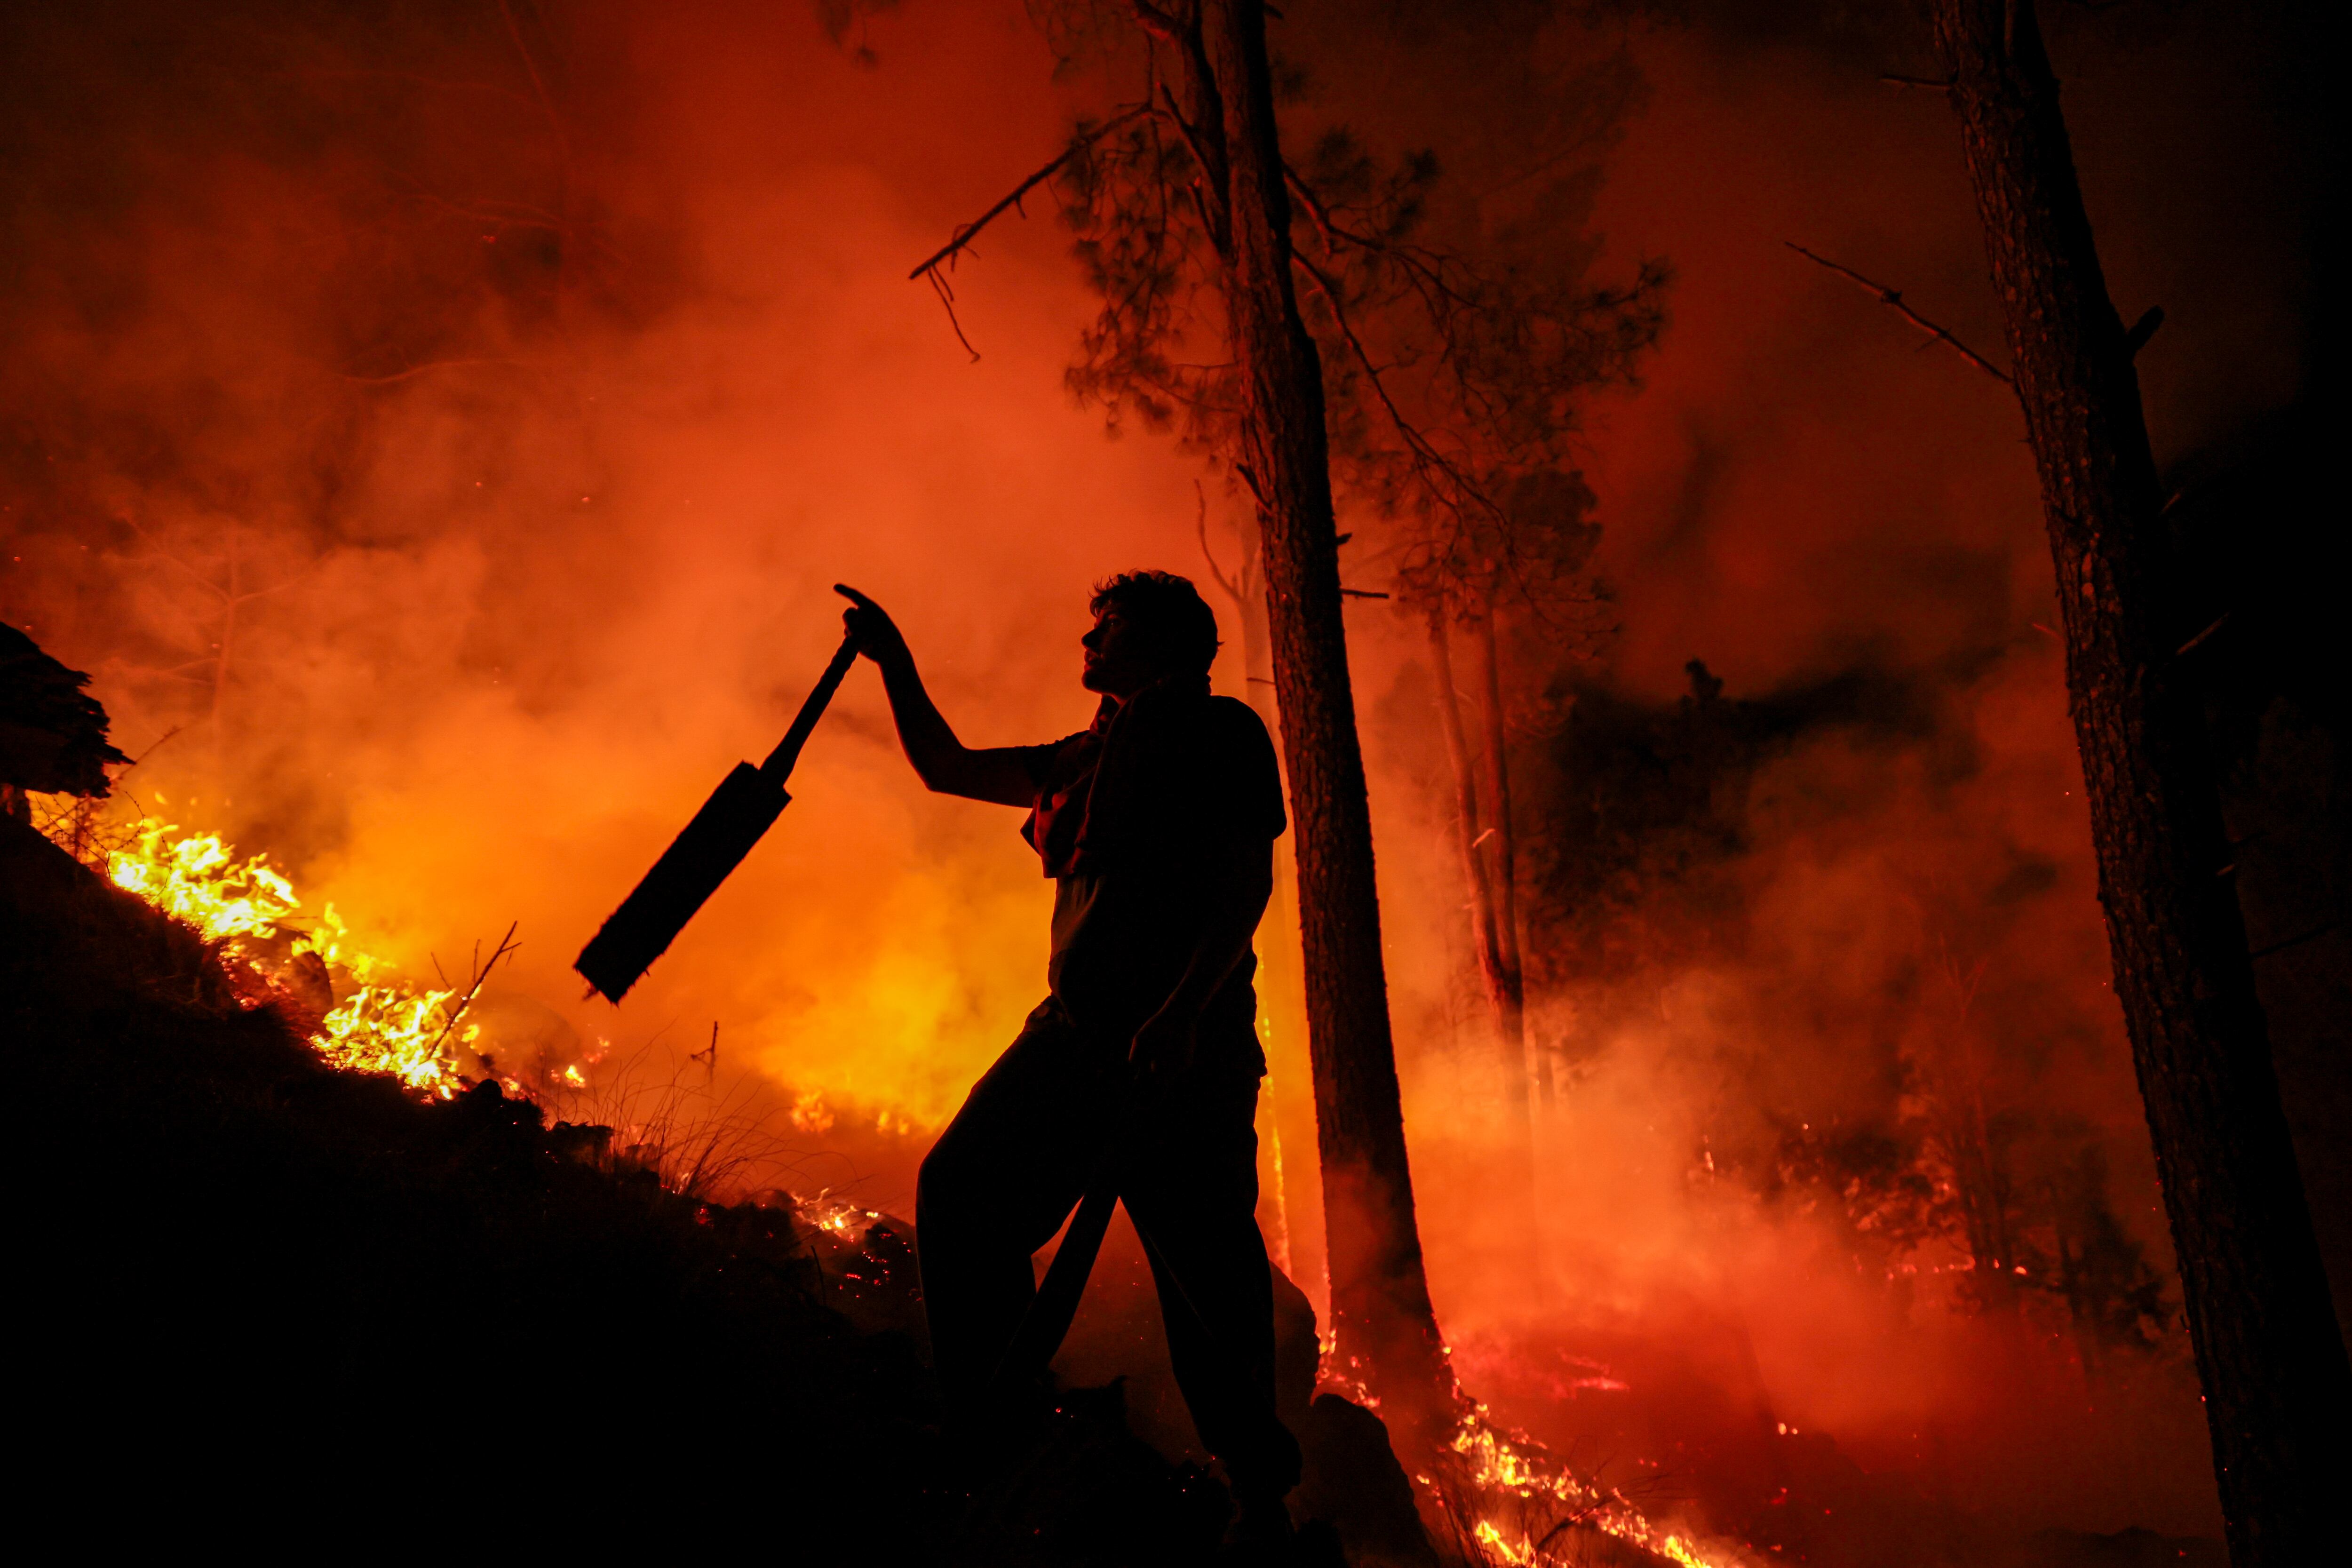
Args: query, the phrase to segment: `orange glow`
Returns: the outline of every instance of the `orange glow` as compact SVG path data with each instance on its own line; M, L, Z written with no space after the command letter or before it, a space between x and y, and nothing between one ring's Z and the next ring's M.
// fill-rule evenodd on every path
M302 902L289 881L268 865L266 852L241 860L218 834L190 831L150 816L135 823L122 846L104 852L104 870L114 885L140 897L215 942L232 973L252 982L244 993L248 1006L283 998L288 989L283 971L260 951L272 939L287 936L287 961L313 956L343 996L318 1018L308 1037L326 1061L352 1070L390 1075L419 1095L449 1099L461 1086L457 1052L478 1038L478 1027L459 1021L454 990L425 988L391 976L379 960L352 944L348 930L331 904L308 921L298 913ZM54 805L43 817L51 836L70 846L73 824L71 810Z

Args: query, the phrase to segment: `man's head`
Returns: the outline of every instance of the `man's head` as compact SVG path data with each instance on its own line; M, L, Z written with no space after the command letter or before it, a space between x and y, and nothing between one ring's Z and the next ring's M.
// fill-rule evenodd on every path
M1205 679L1220 643L1215 616L1188 579L1156 570L1119 574L1097 585L1089 605L1097 624L1081 641L1087 651L1084 683L1088 689L1124 698L1161 679Z

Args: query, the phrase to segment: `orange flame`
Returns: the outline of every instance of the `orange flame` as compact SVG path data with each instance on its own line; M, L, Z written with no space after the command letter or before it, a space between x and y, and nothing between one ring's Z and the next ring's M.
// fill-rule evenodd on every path
M462 1085L456 1050L478 1037L475 1026L462 1025L454 990L424 988L396 978L376 976L390 966L352 944L347 926L331 903L302 932L288 926L302 903L288 878L268 865L267 853L242 859L217 833L184 832L174 825L151 816L139 819L121 844L102 851L104 872L114 885L141 898L219 944L223 958L250 973L260 984L248 993L248 1005L260 1005L285 989L256 946L284 935L290 937L289 961L313 954L329 975L352 985L310 1030L310 1042L330 1064L352 1070L389 1074L417 1094L450 1099ZM74 847L73 811L49 812L42 829L64 848Z

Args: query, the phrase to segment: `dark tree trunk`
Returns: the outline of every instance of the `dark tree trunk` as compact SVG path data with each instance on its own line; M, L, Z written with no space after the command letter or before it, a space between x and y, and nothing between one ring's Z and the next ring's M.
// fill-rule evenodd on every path
M2115 977L2151 1131L2200 1378L2233 1563L2240 1568L2321 1560L2320 1511L2342 1479L2334 1464L2352 1384L2279 1098L2231 871L2232 856L2183 646L2197 629L2168 624L2158 483L2133 365L2134 345L2108 296L2076 179L2056 86L2029 0L1936 0L1934 40L1951 86L2041 486L2065 632L2068 689L2083 765Z
M1207 80L1188 83L1189 119L1221 143L1206 174L1223 200L1211 205L1224 265L1223 291L1243 400L1239 462L1259 501L1274 673L1290 790L1333 1319L1340 1356L1386 1396L1418 1408L1450 1400L1453 1388L1429 1299L1416 1224L1388 1011L1366 785L1347 658L1319 359L1293 296L1286 196L1259 0L1202 0L1197 34L1177 42L1187 67L1204 62Z
M1299 952L1294 938L1298 926L1296 868L1287 837L1276 843L1274 888L1260 928L1258 983L1269 1068L1265 1093L1277 1142L1279 1190L1288 1252L1283 1265L1296 1284L1328 1309L1320 1176L1317 1163L1311 1060L1306 1040ZM1211 562L1211 569L1236 603L1246 699L1272 734L1281 734L1279 710L1274 693L1269 631L1264 586L1262 542L1255 519L1242 532L1243 558L1230 584Z

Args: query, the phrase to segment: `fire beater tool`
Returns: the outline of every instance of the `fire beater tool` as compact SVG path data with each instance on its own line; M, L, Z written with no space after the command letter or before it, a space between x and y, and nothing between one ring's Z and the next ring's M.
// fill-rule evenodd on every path
M581 952L574 967L596 991L616 1005L780 816L790 798L784 786L802 750L857 654L853 642L845 637L781 742L760 766L739 763L648 872Z

